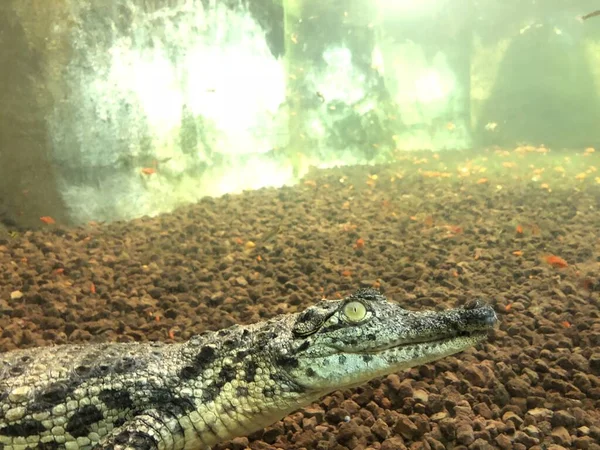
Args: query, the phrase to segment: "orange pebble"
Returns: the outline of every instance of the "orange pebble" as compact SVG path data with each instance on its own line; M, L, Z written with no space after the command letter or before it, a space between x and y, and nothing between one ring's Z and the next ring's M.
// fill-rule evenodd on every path
M561 324L564 328L570 328L571 326L570 322L568 321L562 321Z
M568 263L563 258L553 255L548 255L545 257L545 261L553 267L556 268L564 268L568 267Z
M357 240L355 246L356 249L360 249L364 247L365 243L364 239L360 238L358 239Z
M54 224L56 223L54 219L50 216L43 216L39 219L44 223L48 225Z

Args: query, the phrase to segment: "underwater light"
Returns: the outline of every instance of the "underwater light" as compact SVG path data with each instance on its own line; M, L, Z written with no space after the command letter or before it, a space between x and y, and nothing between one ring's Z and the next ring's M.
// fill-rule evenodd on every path
M415 85L416 95L418 99L424 102L429 102L445 98L449 94L448 89L445 89L443 81L439 73L432 70L427 70L424 74L415 81Z
M439 4L439 0L376 0L377 5L386 16L390 13L401 13L405 14L410 12L421 11L428 11Z
M230 167L218 173L208 174L206 178L212 180L207 184L211 186L210 195L221 195L229 193L239 193L245 190L250 190L259 189L267 187L281 187L287 184L292 184L294 180L293 169L291 166L284 165L275 161L269 161L258 155L247 160L244 164L237 167Z

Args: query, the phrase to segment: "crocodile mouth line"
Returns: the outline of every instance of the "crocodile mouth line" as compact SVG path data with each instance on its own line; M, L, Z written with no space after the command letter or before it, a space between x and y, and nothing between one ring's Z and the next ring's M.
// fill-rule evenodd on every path
M461 331L457 333L449 334L440 337L419 339L409 342L404 342L394 345L393 345L377 351L382 351L391 350L408 347L425 344L439 344L452 341L456 339L465 338L483 338L487 335L488 331L478 330L472 331Z
M482 340L487 336L488 332L487 330L475 330L473 331L462 331L437 337L418 339L408 342L395 343L388 346L370 349L366 349L363 351L348 351L342 348L336 348L337 351L349 354L366 354L377 355L389 351L421 345L438 345L446 342L450 342L456 339L465 338L473 338Z

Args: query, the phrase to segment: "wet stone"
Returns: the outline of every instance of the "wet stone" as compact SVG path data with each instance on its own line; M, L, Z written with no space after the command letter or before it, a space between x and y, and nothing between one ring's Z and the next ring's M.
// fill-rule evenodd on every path
M440 429L443 434L444 438L450 440L455 440L456 436L457 421L453 418L447 418L440 421L439 424Z
M600 442L600 426L596 425L591 425L589 428L590 432L590 436Z
M152 298L156 299L160 299L162 296L164 292L164 289L156 287L149 289L148 293Z
M468 401L464 400L463 400L459 402L458 402L454 408L455 411L457 416L461 416L470 418L471 419L474 417L473 412L471 406Z
M306 418L306 417L302 419L302 428L305 430L314 430L318 423L316 418L314 417Z
M542 373L546 373L549 371L549 367L547 363L544 360L540 359L536 359L534 362L534 370L537 372Z
M551 420L551 423L553 427L563 426L567 427L571 427L575 426L577 421L575 417L567 411L563 410L555 412Z
M427 437L426 440L432 450L445 450L447 447L438 440L432 437Z
M386 379L387 383L392 391L396 392L400 389L401 383L400 377L396 374L389 374Z
M316 418L317 422L321 423L324 419L325 415L325 411L321 408L317 407L308 407L303 410L303 413L304 417L309 418L314 417Z
M510 438L505 434L500 434L494 439L496 443L501 449L506 450L512 449L512 442Z
M586 436L590 434L590 428L586 426L582 426L578 428L577 429L578 435L581 436Z
M592 384L589 378L586 374L581 372L577 372L573 377L573 381L574 385L580 389L581 391L585 392L589 391L592 387Z
M374 424L376 420L372 412L366 409L361 409L359 412L358 417L363 421L363 425L371 427ZM382 417L384 414L383 410L382 413L379 417Z
M241 276L234 278L234 281L236 285L244 287L248 285L248 282L245 277Z
M449 415L450 414L446 411L441 411L430 416L432 421L437 422L448 417Z
M431 431L431 426L427 416L423 415L424 414L419 414L412 418L412 419L416 426L420 435L422 435Z
M480 387L485 387L487 383L486 377L482 370L476 366L472 365L467 365L462 369L465 377L471 384Z
M567 429L563 426L559 426L552 430L551 435L555 443L565 446L570 446L572 441L569 433Z
M426 391L422 389L415 389L413 393L413 398L419 402L424 404L428 403L429 399L429 393Z
M290 431L295 433L301 431L301 428L298 422L299 422L297 417L293 416L289 416L283 419L283 429L282 433L285 432L290 432ZM276 426L279 424L276 424L272 426Z
M539 443L539 439L536 438L529 435L523 431L519 430L515 433L514 437L514 441L518 443L520 443L524 445L528 448L533 446Z
M422 403L419 402L414 405L413 410L414 413L423 414L425 414L429 412L429 408L423 403Z
M272 444L276 441L279 436L283 434L284 431L282 427L277 426L277 424L265 430L264 434L263 434L261 439L265 442L271 444Z
M533 384L537 384L539 380L539 374L536 372L528 368L525 368L523 371L524 374L528 377L529 381Z
M530 436L534 438L539 439L541 435L541 432L539 428L533 425L528 425L522 430Z
M512 403L517 409L520 416L522 412L527 410L527 402L526 398L520 397L513 397L512 399Z
M481 430L479 431L475 431L474 434L475 440L482 439L487 442L491 441L492 437L489 431L485 430Z
M406 447L402 438L398 436L394 436L385 440L381 445L381 450L400 450L408 448Z
M390 436L391 432L387 424L381 419L377 419L377 421L371 426L371 430L379 439L384 440L388 438Z
M366 385L355 395L352 398L358 405L363 407L367 405L373 398L373 389L370 385Z
M361 427L354 419L349 422L343 423L339 428L336 437L337 442L347 446L355 446L356 444L352 445L350 442L358 439L365 435L365 431L366 430L362 429L367 427Z
M530 383L522 378L518 377L510 380L506 383L506 388L511 395L515 397L527 397L530 391Z
M577 353L576 353L569 355L569 359L575 369L576 369L583 372L588 372L589 370L589 362L587 358L581 354Z
M588 436L578 437L573 440L573 447L578 449L587 450L600 450L600 444L598 444L596 440Z
M486 423L485 430L487 431L491 438L495 438L496 437L503 432L504 427L505 427L504 423L501 422L496 420L487 420Z
M431 448L428 442L426 441L418 441L420 442L415 442L410 445L409 450L431 450ZM454 448L457 450L461 450L458 446Z
M475 438L472 426L468 423L463 422L458 425L456 429L456 438L457 442L465 445L469 445L474 442Z
M404 437L408 439L412 439L418 435L418 429L416 425L410 419L410 418L404 415L400 415L395 427L394 428L395 432L400 434Z
M294 444L301 448L303 447L306 448L313 447L314 442L319 439L319 435L312 430L305 430L295 435L294 436ZM313 419L315 418L310 418Z
M469 450L486 450L490 449L490 443L482 438L478 438L470 445L468 447Z
M412 381L407 379L408 380L403 380L399 385L397 390L397 394L402 398L404 398L413 397L414 393L414 391L412 387Z
M230 441L229 446L230 450L243 450L247 448L249 444L249 441L247 437L237 437Z
M348 415L352 416L358 413L361 409L359 405L354 401L350 399L343 401L340 406L343 410L347 411Z
M325 418L328 422L333 424L337 424L341 422L345 422L346 418L350 416L348 411L344 409L340 408L333 408L326 412Z
M552 410L545 408L534 408L529 410L528 410L526 414L531 416L537 421L545 420L550 418L552 417L554 413Z
M437 394L429 393L429 397L427 407L428 405L429 410L435 412L440 412L445 410L444 399L441 395Z
M506 423L510 421L514 424L515 428L518 428L523 423L523 419L518 415L512 411L508 411L502 416L502 420Z
M545 398L540 396L536 396L532 395L533 396L528 396L526 400L528 409L533 409L542 407L545 403Z

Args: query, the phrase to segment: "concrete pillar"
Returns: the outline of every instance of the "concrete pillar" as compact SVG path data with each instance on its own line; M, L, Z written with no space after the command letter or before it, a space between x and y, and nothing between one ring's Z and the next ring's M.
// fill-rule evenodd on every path
M0 222L10 226L27 227L46 226L39 218L48 215L58 222L66 222L68 215L57 185L56 174L50 143L50 132L46 118L60 99L60 74L69 55L69 47L64 34L56 33L54 28L65 23L63 3L58 1L49 2L29 0L5 0L0 3Z

